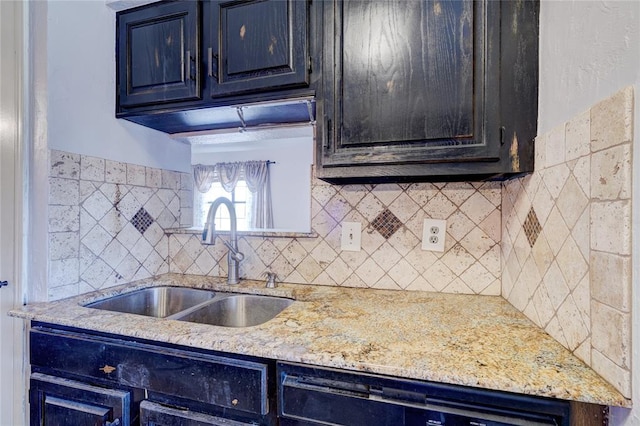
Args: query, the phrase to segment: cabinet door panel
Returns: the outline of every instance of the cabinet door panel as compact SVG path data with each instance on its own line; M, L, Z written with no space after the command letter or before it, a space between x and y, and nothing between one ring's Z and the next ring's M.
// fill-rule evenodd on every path
M316 136L316 177L336 184L466 180L501 178L533 170L533 140L536 134L538 45L538 3L534 1L517 2L478 0L454 0L443 2L434 0L398 1L329 0L314 4L322 11L314 21L322 38L322 74L320 79Z
M221 1L213 0L204 3L205 29L205 45L208 57L208 93L212 98L250 92L258 92L284 88L308 86L308 6L306 1L292 0L263 0Z
M30 403L31 407L31 425L75 425L79 426L112 425L126 425L130 424L131 397L129 392L113 389L102 388L75 381L33 372L31 376Z
M372 166L390 164L409 164L496 160L499 152L498 128L485 129L485 88L496 89L495 84L486 79L485 66L490 59L487 54L484 29L487 23L486 3L469 1L433 2L429 1L399 2L389 0L376 2L358 1L335 1L333 5L325 2L325 65L323 71L326 122L321 137L326 139L321 151L322 166ZM495 142L489 145L484 142L489 139Z
M342 145L361 144L381 144L398 141L413 141L447 139L467 140L474 135L473 98L474 22L472 2L453 1L441 2L405 2L398 6L398 1L377 2L349 1L343 3L342 38L342 107L343 125L341 139Z
M269 2L262 1L249 3L240 7L230 7L222 9L222 41L226 55L227 72L229 76L242 73L248 73L268 69L289 67L289 37L287 33L288 26L288 3L283 1Z
M156 5L145 9L119 14L117 27L119 103L124 106L132 106L173 101L201 99L198 67L200 43L198 34L199 6L197 2L176 2Z

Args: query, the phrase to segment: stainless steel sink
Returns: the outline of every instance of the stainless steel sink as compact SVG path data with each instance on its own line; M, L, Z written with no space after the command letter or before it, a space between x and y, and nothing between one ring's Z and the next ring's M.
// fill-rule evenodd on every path
M164 318L211 300L215 297L216 293L212 291L199 289L178 287L163 286L138 290L86 305L86 307L119 312Z
M214 325L230 327L245 327L259 325L272 319L287 307L293 303L293 300L275 297L254 295L241 295L235 294L211 302L203 306L198 309L192 310L183 316L177 314L174 318L179 320Z
M216 292L207 290L179 287L162 286L138 290L85 305L90 308L134 314L221 326L234 327L245 327L258 325L270 320L291 304L293 300L284 298L267 296Z

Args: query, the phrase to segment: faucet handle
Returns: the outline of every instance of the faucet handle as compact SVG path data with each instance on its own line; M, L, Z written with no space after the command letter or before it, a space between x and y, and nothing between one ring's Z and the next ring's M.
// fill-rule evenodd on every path
M273 272L268 271L263 274L266 278L266 288L276 288L277 286L276 282L277 276L277 274Z

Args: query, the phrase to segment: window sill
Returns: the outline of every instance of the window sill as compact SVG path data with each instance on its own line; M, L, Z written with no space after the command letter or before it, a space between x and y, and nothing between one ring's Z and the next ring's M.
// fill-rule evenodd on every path
M243 236L277 238L317 238L318 234L315 232L304 232L284 230L278 230L275 229L271 230L262 230L242 231L238 231L237 235L241 237ZM191 234L195 235L197 234L202 235L203 229L199 228L170 228L165 230L165 235L180 234ZM230 231L217 231L218 234L223 235L229 235Z

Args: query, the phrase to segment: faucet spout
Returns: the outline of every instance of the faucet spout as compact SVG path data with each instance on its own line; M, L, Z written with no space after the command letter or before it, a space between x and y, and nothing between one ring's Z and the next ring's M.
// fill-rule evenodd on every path
M237 219L235 209L233 204L228 198L222 197L218 197L212 204L209 209L205 225L202 236L202 243L209 245L215 244L216 235L215 224L215 215L219 206L223 204L227 207L230 216L231 228L229 241L222 241L229 250L227 255L228 265L228 276L227 283L230 285L239 283L239 262L244 259L244 255L238 250L237 237Z

